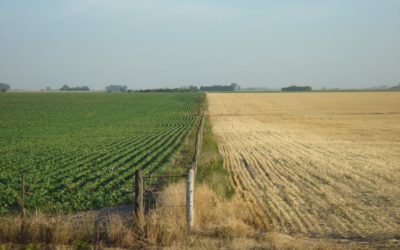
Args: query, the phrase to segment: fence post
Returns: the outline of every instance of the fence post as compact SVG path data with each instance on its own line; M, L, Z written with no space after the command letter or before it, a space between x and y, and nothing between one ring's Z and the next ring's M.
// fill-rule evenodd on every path
M202 138L204 123L204 114L202 114L198 128L196 135L195 144L195 151L193 155L192 164L192 168L194 168L196 174L197 170L197 164L198 158L200 154L202 142Z
M143 231L144 227L144 189L143 176L143 172L140 168L137 172L136 170L135 179L135 213L137 226L139 230Z
M195 169L192 168L188 169L186 188L186 208L187 206L186 212L187 222L189 230L190 231L192 231L194 227L194 170Z

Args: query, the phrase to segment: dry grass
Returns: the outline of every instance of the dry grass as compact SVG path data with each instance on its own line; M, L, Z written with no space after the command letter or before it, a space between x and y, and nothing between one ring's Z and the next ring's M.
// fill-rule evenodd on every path
M65 215L53 216L41 214L27 216L24 220L25 229L22 232L21 225L21 218L18 216L1 217L0 222L0 242L8 243L10 246L0 244L0 249L17 249L22 248L22 244L32 247L26 249L54 249L63 246L75 249L102 249L106 247L118 247L126 249L159 246L166 246L171 245L176 241L183 241L186 237L186 227L184 219L184 212L177 211L175 207L170 209L161 207L153 210L145 217L145 224L144 231L139 231L136 227L134 216L132 213L124 216L118 213L110 213L106 215L102 215L95 211L89 213L85 213L73 215ZM176 214L171 217L172 211L171 209L175 209ZM171 194L167 191L164 196L168 196Z
M400 149L400 93L286 93L274 94L208 94L209 111L214 130L219 142L219 148L224 160L225 167L229 170L237 193L236 198L242 203L247 204L251 213L258 219L261 229L271 230L271 226L278 231L287 234L306 237L362 240L373 241L395 239L400 238L400 167L399 163Z
M197 186L195 194L196 226L194 233L189 234L186 227L184 201L185 186L182 182L169 185L160 195L158 206L146 216L146 223L144 232L138 232L130 222L132 218L128 218L113 214L107 215L101 223L93 223L93 218L89 216L80 217L77 225L77 217L59 217L51 219L43 214L35 218L30 218L27 223L29 225L26 236L30 247L25 249L135 249L141 248L152 249L252 249L363 249L369 247L357 245L355 248L348 244L338 244L337 242L317 241L295 238L274 232L261 232L256 230L253 214L246 208L247 204L241 203L238 199L224 200L206 185ZM24 249L19 239L20 233L20 228L18 224L18 218L10 218L10 224L0 224L1 231L0 240L8 244L0 244L0 249Z
M212 190L209 186L202 184L195 187L195 230L191 235L186 231L185 216L185 210L181 207L185 205L183 197L184 197L185 187L183 183L178 183L169 186L161 195L162 203L162 207L153 211L154 214L162 217L161 222L169 226L169 232L176 238L163 245L166 249L275 249L370 249L371 245L353 245L336 241L318 240L311 240L304 238L296 238L273 231L267 232L262 232L257 229L257 220L248 208L246 203L242 203L239 199L226 200ZM176 206L169 207L168 204L176 204ZM181 200L175 198L181 196Z
M87 214L85 217L77 218L62 215L54 216L39 214L28 216L24 219L25 226L23 231L21 227L22 219L18 216L3 217L0 221L0 241L5 242L24 243L39 243L57 245L63 245L68 244L74 241L84 241L90 243L95 242L99 236L101 228L95 223L96 218Z

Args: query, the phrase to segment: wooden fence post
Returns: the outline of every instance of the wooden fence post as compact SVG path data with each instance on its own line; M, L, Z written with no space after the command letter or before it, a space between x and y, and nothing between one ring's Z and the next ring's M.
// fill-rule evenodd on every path
M191 168L193 168L196 174L197 170L197 163L201 148L202 140L203 127L204 115L202 115L197 131L195 141L195 148L192 159L192 164Z
M137 226L139 230L143 231L144 229L144 187L143 176L143 172L140 168L136 173L135 178L135 213Z
M187 223L188 225L189 231L192 231L194 227L194 170L195 169L191 168L188 170L186 188L186 205L187 209L186 210Z

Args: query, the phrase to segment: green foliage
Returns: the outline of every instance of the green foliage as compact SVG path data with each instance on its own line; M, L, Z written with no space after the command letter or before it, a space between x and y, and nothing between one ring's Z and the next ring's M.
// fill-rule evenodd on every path
M76 240L72 242L72 246L74 250L92 250L93 248L90 244L84 241L78 240Z
M63 85L60 89L60 91L88 91L90 90L88 86L76 87L70 87L67 85Z
M203 139L198 169L196 175L196 181L200 183L207 183L212 190L222 197L226 198L230 198L235 194L234 188L230 180L229 176L229 172L224 168L222 156L219 154L217 141L212 132L212 127L210 122L207 117L205 120L203 134Z
M221 92L228 91L226 92L236 91L240 89L240 87L239 85L235 83L231 83L230 85L221 85L205 86L201 86L200 89L202 91L209 91L211 92L216 91L214 92L223 91Z
M110 85L105 88L106 90L106 92L127 92L127 87L125 84L124 86L120 85Z
M297 86L293 85L285 88L280 89L285 92L285 91L288 92L297 92L312 91L312 88L309 86Z
M111 95L103 93L10 93L0 98L0 160L0 214L15 209L20 209L21 187L21 172L25 173L25 178L27 194L25 204L28 209L38 209L45 212L76 211L92 209L130 202L132 198L128 191L134 186L134 174L137 169L144 168L146 173L160 171L171 165L172 160L180 149L186 137L198 119L198 111L201 94L195 93L138 93L126 95Z
M42 249L40 245L36 244L29 244L24 246L20 249L23 250L40 250Z

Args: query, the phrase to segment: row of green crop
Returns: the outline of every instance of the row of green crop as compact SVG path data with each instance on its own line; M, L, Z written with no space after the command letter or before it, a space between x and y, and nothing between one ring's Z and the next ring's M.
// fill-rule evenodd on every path
M122 95L122 100L114 97L118 95L78 95L45 95L11 96L4 106L14 104L16 114L0 112L0 118L9 118L10 122L4 126L4 133L0 134L0 152L3 156L0 160L0 213L21 210L22 175L25 180L25 207L31 210L38 209L44 211L75 211L91 209L131 202L132 196L126 192L133 188L135 171L140 168L148 172L154 172L169 166L188 133L198 121L198 109L200 94L168 94L164 95L154 94ZM48 126L47 133L43 126ZM45 108L45 112L38 108ZM24 130L22 124L27 125ZM59 108L63 112L57 112ZM31 108L29 113L28 104Z

